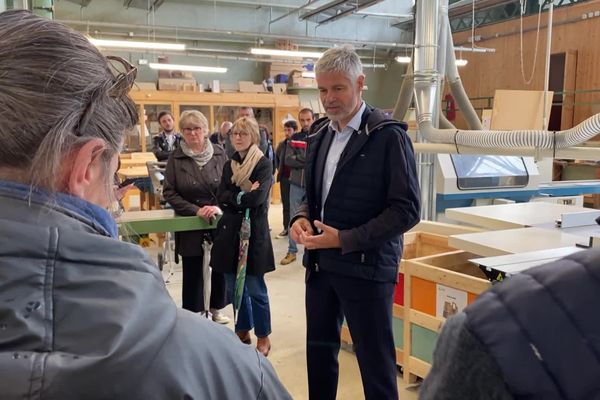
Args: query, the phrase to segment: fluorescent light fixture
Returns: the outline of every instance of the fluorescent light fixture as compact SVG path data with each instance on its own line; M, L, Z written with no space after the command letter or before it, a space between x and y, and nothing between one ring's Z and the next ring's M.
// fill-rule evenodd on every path
M165 64L161 63L150 63L149 66L151 69L164 70L190 71L198 72L221 73L226 73L228 68L218 67L199 66L187 65Z
M314 71L303 71L301 75L304 78L315 78L316 76Z
M403 63L406 64L411 62L411 57L407 56L398 56L394 59L399 63Z
M456 59L456 66L459 67L466 66L468 62L468 60L464 59Z
M93 44L98 47L125 48L149 49L164 50L178 50L182 51L185 50L185 44L175 43L142 42L138 41L112 40L97 39L93 38L89 38L89 41Z
M255 55L268 55L288 57L307 58L320 58L322 55L322 53L318 52L292 51L288 50L268 49L264 48L251 48L251 53Z

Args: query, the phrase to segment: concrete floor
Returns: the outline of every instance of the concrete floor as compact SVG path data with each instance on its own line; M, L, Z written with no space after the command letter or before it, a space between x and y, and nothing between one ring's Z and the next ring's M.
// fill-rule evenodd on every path
M277 270L266 275L271 307L273 332L271 336L272 348L268 358L275 368L281 380L295 399L300 400L307 399L307 380L305 356L305 333L306 325L304 307L304 270L299 257L297 261L286 266L277 265ZM362 385L356 357L352 352L342 350L339 357L340 363L340 373L337 399L342 400L353 400L364 398ZM275 259L277 263L284 257L287 251L288 238L278 239L274 238L282 229L282 210L281 205L271 205L269 217L271 226ZM168 289L177 304L181 305L181 266L175 266L175 274L169 280ZM398 374L399 395L401 400L410 400L417 399L419 389L414 385L405 385L402 380L402 376ZM224 310L225 314L232 318L231 305ZM233 323L227 325L233 329Z

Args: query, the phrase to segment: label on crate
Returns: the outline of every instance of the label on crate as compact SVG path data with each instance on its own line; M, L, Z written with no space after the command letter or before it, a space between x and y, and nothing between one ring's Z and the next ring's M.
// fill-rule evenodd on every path
M449 287L441 284L436 284L436 316L439 318L447 318L460 312L467 306L468 297L467 292Z

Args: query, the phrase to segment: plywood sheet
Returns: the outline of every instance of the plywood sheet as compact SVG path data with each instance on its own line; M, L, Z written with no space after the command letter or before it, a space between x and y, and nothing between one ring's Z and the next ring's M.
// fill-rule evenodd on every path
M546 99L546 127L543 123L543 115L544 91L510 90L496 90L493 105L491 125L491 130L508 130L531 129L547 129L547 125L549 118L553 95L552 91L548 92Z

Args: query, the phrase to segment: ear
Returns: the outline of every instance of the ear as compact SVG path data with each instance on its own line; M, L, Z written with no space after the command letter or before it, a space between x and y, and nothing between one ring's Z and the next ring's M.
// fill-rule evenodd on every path
M359 77L357 79L357 86L360 91L362 91L364 87L365 76L363 75L359 75Z
M91 192L97 190L97 186L100 182L105 172L100 161L100 156L105 147L105 142L101 139L97 138L89 141L79 148L73 151L70 157L72 161L70 171L65 171L67 184L68 193L80 198L87 200Z

